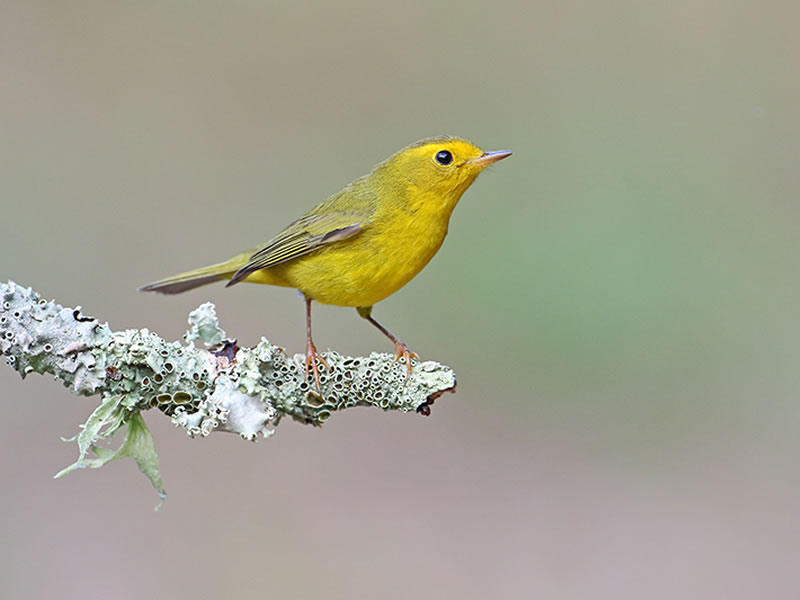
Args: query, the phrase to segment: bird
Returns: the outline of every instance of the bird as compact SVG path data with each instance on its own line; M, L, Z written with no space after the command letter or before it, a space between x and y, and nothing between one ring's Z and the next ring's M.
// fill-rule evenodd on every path
M296 288L305 298L306 327L305 376L312 379L320 391L320 367L331 368L313 343L311 328L311 302L356 308L358 313L391 340L395 347L395 361L403 360L407 368L407 381L417 354L372 316L373 306L400 289L424 268L440 248L447 234L451 214L462 195L486 167L510 156L512 151L485 152L466 139L447 135L423 139L403 148L287 226L265 243L217 264L182 273L142 286L139 290L171 294L181 293L212 282L227 280L226 288L241 282L257 283Z

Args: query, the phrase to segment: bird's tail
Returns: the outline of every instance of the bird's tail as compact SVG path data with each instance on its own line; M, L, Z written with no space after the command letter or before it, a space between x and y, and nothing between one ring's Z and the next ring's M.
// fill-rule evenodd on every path
M138 291L152 291L167 294L177 294L211 283L222 280L230 279L242 264L240 256L229 261L182 273L140 287Z

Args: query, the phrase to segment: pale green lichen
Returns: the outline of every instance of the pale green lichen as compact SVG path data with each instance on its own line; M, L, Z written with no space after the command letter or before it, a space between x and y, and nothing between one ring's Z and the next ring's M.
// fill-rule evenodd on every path
M187 342L191 342L197 339L203 342L208 346L216 346L222 343L226 338L226 334L219 326L219 322L216 316L215 306L211 303L205 303L190 313L188 320L191 327L184 337Z
M321 391L317 391L306 376L302 355L290 356L264 338L254 348L239 348L220 327L213 304L205 303L189 315L190 328L184 337L186 344L168 342L147 329L112 332L107 324L82 314L80 308L71 309L43 299L32 290L9 282L0 284L0 350L9 364L24 376L30 373L50 373L76 393L84 395L101 394L101 403L75 438L79 448L79 460L58 475L83 467L96 468L116 458L131 455L159 492L163 494L155 449L139 412L156 407L190 435L206 436L214 431L229 431L249 440L272 435L274 426L286 415L306 424L321 425L333 412L355 406L374 406L385 410L414 411L428 415L432 402L445 391L455 390L454 371L438 363L413 361L410 377L405 362L396 362L391 355L374 353L367 357L344 357L335 352L324 353L331 370L322 367L320 375ZM127 426L127 436L119 450L111 451L97 444ZM90 450L98 457L89 459Z
M124 407L123 398L117 396L105 397L102 403L92 414L84 425L80 434L66 441L77 441L79 448L79 457L77 461L54 476L58 478L77 469L102 467L107 463L120 458L132 457L143 474L147 476L163 501L167 497L160 476L159 464L152 437L139 411ZM110 439L123 424L127 426L125 439L118 449L113 450L97 445L98 440ZM90 450L95 454L96 458L86 457Z

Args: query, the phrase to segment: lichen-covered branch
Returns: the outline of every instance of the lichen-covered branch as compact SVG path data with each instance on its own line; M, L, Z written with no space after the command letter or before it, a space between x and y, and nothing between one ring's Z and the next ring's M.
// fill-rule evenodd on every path
M23 378L30 373L51 374L78 395L100 395L102 401L75 438L79 446L79 460L60 474L82 467L97 467L122 456L132 456L162 494L156 453L140 412L156 407L190 435L204 436L214 431L233 432L248 440L273 434L272 428L286 415L306 424L321 425L333 412L355 406L373 406L388 410L429 414L431 404L442 392L455 390L455 375L451 369L438 363L413 361L411 373L407 380L406 364L395 362L392 355L374 353L367 357L346 357L332 351L324 354L331 370L322 370L320 393L307 381L302 356L287 356L284 350L263 339L253 348L239 347L219 326L213 303L205 303L189 315L190 328L182 342L168 342L146 329L113 332L108 325L82 313L80 308L66 308L12 282L0 283L0 351ZM128 437L115 452L97 445L126 425ZM91 450L97 458L88 458Z

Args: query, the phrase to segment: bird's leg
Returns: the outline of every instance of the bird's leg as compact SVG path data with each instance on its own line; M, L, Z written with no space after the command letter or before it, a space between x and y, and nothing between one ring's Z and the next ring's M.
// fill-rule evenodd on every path
M317 391L321 391L321 387L318 366L319 361L330 371L330 366L317 350L313 342L311 332L311 298L304 296L306 304L306 324L307 328L306 347L305 370L306 380L309 376L309 370L313 373L314 380Z
M372 306L368 307L358 307L357 311L360 316L364 318L372 324L395 344L395 358L393 362L397 362L400 358L404 358L407 366L407 372L406 383L412 371L411 359L415 358L419 359L419 356L414 352L403 342L384 327L371 316Z

